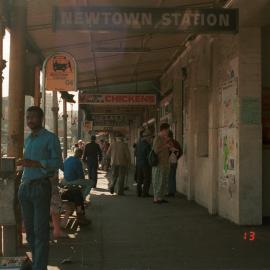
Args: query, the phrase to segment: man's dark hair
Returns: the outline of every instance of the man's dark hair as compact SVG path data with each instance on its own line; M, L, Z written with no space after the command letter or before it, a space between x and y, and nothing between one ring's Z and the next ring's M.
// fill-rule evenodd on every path
M91 135L91 141L96 141L96 136L95 135Z
M167 129L171 128L169 127L171 126L167 123L162 123L160 126L160 131Z
M38 117L42 118L44 117L44 113L42 109L40 107L36 106L32 106L28 108L27 111L28 112L35 112L40 116Z

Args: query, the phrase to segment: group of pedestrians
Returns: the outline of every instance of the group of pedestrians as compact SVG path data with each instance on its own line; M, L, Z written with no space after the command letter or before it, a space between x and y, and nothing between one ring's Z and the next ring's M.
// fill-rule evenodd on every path
M150 184L152 183L153 189L154 203L160 204L169 202L165 198L165 196L174 196L176 192L176 173L178 160L182 154L182 150L180 144L173 138L173 134L168 123L161 124L159 133L152 142L153 137L151 133L146 130L141 132L140 140L135 147L136 167L137 195L140 197L149 197ZM155 165L150 164L149 157L151 154L155 155L157 160Z
M28 243L32 252L33 262L33 270L45 270L48 262L48 256L50 232L50 213L55 227L53 232L57 235L61 235L61 230L57 227L60 219L60 212L57 212L58 206L52 199L57 193L56 183L59 169L64 170L64 177L63 184L69 187L80 186L80 189L72 189L62 197L74 202L79 217L84 215L84 203L92 188L97 187L97 171L100 163L104 165L104 160L110 160L110 165L112 169L112 175L108 190L113 194L117 185L117 195L124 195L125 185L125 180L131 164L131 157L128 145L124 140L124 136L119 136L109 145L101 141L101 147L96 141L96 136L91 136L91 142L85 145L81 140L77 144L73 156L69 157L63 162L59 139L56 135L43 128L43 112L39 107L33 106L27 109L26 116L27 125L31 130L31 134L26 138L23 158L17 161L17 165L23 167L22 181L18 193ZM179 143L175 140L168 124L164 123L160 127L160 133L153 139L153 135L147 130L143 131L135 148L137 184L137 196L148 198L151 182L153 186L154 203L166 203L165 196L176 194L176 183L175 179L177 162L182 153ZM157 157L157 165L150 164L149 157L151 152ZM88 179L86 182L83 165L83 161L88 166Z

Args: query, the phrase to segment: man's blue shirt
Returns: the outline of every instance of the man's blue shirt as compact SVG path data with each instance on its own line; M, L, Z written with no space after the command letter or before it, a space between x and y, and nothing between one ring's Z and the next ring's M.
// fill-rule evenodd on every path
M76 157L72 156L69 156L64 162L64 176L65 180L69 182L72 181L84 179L84 175L82 163L80 159Z
M24 159L32 160L41 162L42 168L31 168L25 167L23 173L22 177L22 181L24 182L46 177L53 176L58 169L62 167L62 159L61 148L59 140L57 136L53 133L43 128L35 135L31 134L26 138L24 148Z

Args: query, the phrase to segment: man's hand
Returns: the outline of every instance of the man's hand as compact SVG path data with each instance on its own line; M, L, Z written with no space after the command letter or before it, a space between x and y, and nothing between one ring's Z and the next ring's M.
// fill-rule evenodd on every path
M40 162L38 161L23 159L21 159L17 161L16 164L18 166L33 168L41 168L42 166Z

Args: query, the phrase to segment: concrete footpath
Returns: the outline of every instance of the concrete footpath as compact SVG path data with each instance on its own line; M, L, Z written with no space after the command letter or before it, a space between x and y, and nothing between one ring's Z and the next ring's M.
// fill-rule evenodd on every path
M51 245L50 256L50 270L79 270L83 269L104 270L137 270L158 269L162 270L195 269L270 269L270 226L250 227L240 227L218 217L209 216L206 210L192 202L187 201L184 197L171 198L168 204L157 205L152 203L152 198L136 198L135 187L126 192L126 196L118 197L107 192L107 180L104 174L99 174L98 188L92 191L91 205L87 208L87 216L93 221L91 226L83 227L70 234L71 239L63 239L55 242ZM255 241L244 240L244 232L255 232ZM60 264L64 259L69 259L66 263Z

